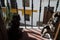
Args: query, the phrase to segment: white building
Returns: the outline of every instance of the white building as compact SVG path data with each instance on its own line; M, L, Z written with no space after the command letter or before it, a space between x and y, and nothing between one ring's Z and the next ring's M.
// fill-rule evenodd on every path
M33 25L35 25L36 26L37 21L39 21L39 7L40 7L40 0L33 0L33 8L34 10L37 10L37 12L33 12ZM48 2L49 0L42 0L42 8L41 9L40 21L43 22L43 16L44 16L44 7L47 7L48 6ZM50 5L51 7L54 7L54 12L56 8L57 0L50 0ZM17 0L17 3L18 3L18 9L23 9L23 3L22 0ZM18 11L21 17L21 21L19 22L24 23L24 15L22 15L22 11ZM29 7L25 7L26 8L26 10L28 9L29 10L33 9L31 8L32 6L31 6L32 3L31 2L32 2L32 0L29 0L29 4L30 6ZM31 16L30 16L30 21L26 21L26 24L30 24L31 25ZM60 11L60 8L59 7L60 7L60 5L59 4L58 11ZM60 3L59 3L60 4Z
M39 21L39 8L40 8L40 0L33 0L33 10L36 10L36 12L33 12L33 25L36 26L38 21ZM18 11L18 13L20 16L21 17L21 21L19 22L24 23L24 14L23 14L23 11L21 11L22 10L25 8L23 7L23 0L17 0L17 5L18 5L18 8L20 11ZM41 4L41 14L40 14L40 22L43 22L43 18L44 18L44 7L48 7L48 2L49 0L42 0L42 4ZM57 0L50 0L50 7L54 7L54 13L56 8ZM28 10L28 12L27 13L30 14L30 12L29 11L31 11L32 10L32 6L31 5L32 5L32 0L29 0L29 7L25 7L27 11ZM29 16L29 21L26 21L26 24L28 24L31 25L31 18L32 18L32 15ZM58 10L57 11L60 11L60 8L59 7L60 7L60 5L58 6ZM5 4L6 4L6 1L5 1ZM60 4L60 2L59 3ZM28 12L29 12L29 13ZM32 14L32 13L31 14Z

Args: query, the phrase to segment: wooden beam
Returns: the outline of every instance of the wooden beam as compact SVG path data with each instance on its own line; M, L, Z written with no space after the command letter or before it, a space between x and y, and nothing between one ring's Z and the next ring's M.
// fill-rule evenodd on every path
M13 13L17 13L17 9L11 9L10 12Z
M6 13L6 7L2 7L2 11Z
M25 10L26 14L32 15L32 10L28 9ZM10 12L15 13L17 13L17 9L11 9ZM24 15L24 9L18 9L18 11L22 11L22 15ZM1 9L3 10L2 11L6 13L6 7L5 7ZM37 12L37 10L33 10L33 12Z
M27 9L26 11L25 9L25 14L32 15L32 10ZM24 15L24 9L19 9L17 10L22 11L22 15ZM37 12L37 10L33 10L33 12Z
M57 37L59 32L60 26L60 21L59 23L56 34L55 35L54 40L56 40Z

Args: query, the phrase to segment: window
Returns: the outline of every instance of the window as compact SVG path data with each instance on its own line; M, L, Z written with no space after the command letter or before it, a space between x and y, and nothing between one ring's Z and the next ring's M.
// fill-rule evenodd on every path
M11 4L11 8L17 8L16 0L10 0Z
M25 7L29 7L30 5L30 0L25 0ZM23 1L23 6L24 4L24 0Z
M24 17L25 22L26 21L30 21L30 18L28 14L25 14Z

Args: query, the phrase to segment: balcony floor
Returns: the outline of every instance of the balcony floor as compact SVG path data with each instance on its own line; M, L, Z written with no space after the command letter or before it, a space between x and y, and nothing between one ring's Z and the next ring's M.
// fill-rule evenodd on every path
M23 31L23 38L19 40L49 40L51 39L43 38L41 35L41 29L35 28L24 28Z

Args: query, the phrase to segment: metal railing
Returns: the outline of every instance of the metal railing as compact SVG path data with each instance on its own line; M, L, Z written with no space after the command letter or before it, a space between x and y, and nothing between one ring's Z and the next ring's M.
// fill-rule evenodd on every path
M32 11L31 22L31 27L33 27L33 14L34 2L33 4L34 0L32 0L31 6L33 7L31 7ZM40 0L40 4L39 13L39 22L40 22L41 10L42 5L41 7L42 4L42 0ZM24 1L23 5L24 3L23 7L24 9L24 14L26 14L25 10L26 10L25 4L25 0ZM59 5L59 0L58 0L56 5L56 9L55 12L56 12ZM50 4L50 0L49 0L48 5L48 11L49 11ZM18 5L17 7L17 1L15 4L16 6L17 12L18 14L18 7L17 9ZM27 26L26 23L27 25L26 20L24 20L25 26L26 27ZM27 15L24 15L24 19L26 16ZM7 0L7 1L8 1L9 0ZM12 5L12 4L11 3L11 5ZM10 9L9 8L9 10L10 10ZM47 12L47 13L48 13L49 12Z

